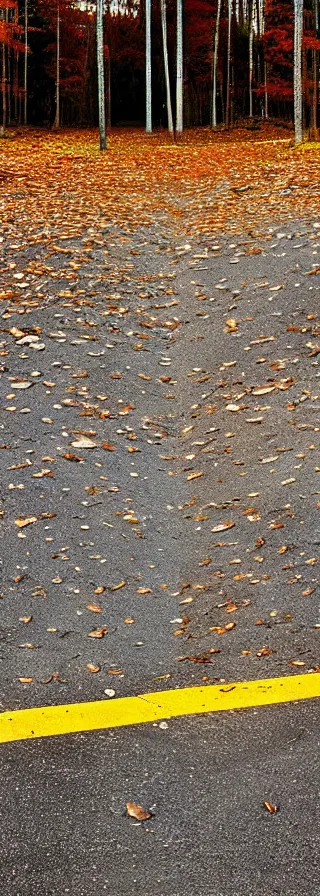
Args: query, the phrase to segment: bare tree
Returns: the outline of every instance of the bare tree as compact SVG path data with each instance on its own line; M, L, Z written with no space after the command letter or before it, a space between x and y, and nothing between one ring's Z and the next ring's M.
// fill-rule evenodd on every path
M146 8L145 6L146 14L146 132L148 133L152 132L152 79L151 56L151 0L146 0Z
M56 30L56 107L55 118L53 126L54 131L60 129L60 0L57 0L57 7Z
M298 144L302 142L303 138L302 94L302 46L303 24L303 0L294 0L294 116L295 138L295 143Z
M254 17L253 8L249 9L249 116L253 118L253 93L252 89L253 81L253 48L254 26Z
M226 126L228 127L230 123L230 81L231 59L231 33L232 11L232 0L228 0L228 31L227 54L227 82L226 105Z
M216 21L214 43L213 68L213 79L212 102L212 128L216 128L217 124L217 67L218 61L219 39L220 20L221 12L221 0L218 0Z
M170 81L169 68L168 55L167 32L166 7L166 0L161 0L161 17L162 31L163 43L164 63L165 75L166 91L167 103L168 125L168 129L174 140L174 130L172 110L171 94Z
M98 95L99 117L100 151L106 150L106 125L105 102L105 83L104 60L103 24L103 0L97 0L96 19L97 62L98 78Z
M179 134L183 131L183 0L177 0L177 46L176 79L176 129Z
M24 36L25 40L24 53L24 124L27 125L27 118L28 96L28 0L25 0L24 21Z

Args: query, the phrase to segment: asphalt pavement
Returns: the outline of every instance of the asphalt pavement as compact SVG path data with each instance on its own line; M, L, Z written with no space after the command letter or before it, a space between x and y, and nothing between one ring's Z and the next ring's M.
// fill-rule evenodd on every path
M5 242L0 286L10 297L1 304L1 513L0 690L2 710L120 697L168 688L319 671L319 411L319 285L320 221L294 221L245 235L194 239L171 229L166 221L132 234L112 227L96 235L19 245ZM319 798L318 701L171 721L166 729L153 725L2 746L2 873L6 896L134 894L142 888L153 895L257 896L319 893L316 854ZM124 815L127 800L139 801L154 814L149 825L136 823ZM280 808L272 815L263 807L265 799Z

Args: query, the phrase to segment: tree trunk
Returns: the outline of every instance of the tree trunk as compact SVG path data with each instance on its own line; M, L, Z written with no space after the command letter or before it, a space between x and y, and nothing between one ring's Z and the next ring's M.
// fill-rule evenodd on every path
M2 118L1 133L4 134L6 129L7 123L7 103L6 80L6 46L3 40L2 49ZM6 10L6 19L8 14L8 10Z
M294 0L294 115L295 143L296 145L302 142L303 138L302 94L302 45L303 23L303 0Z
M317 139L317 126L318 90L318 68L319 64L318 59L318 53L317 49L312 49L313 83L313 90L312 113L312 121L313 139ZM317 38L319 25L319 17L318 0L314 0L314 21L315 35Z
M179 134L183 131L183 0L177 0L177 61L176 65L177 69L176 78L176 129Z
M56 33L56 107L55 118L53 126L54 131L60 129L60 0L57 0L57 10Z
M108 48L107 67L108 90L108 103L107 112L108 110L107 119L107 125L110 131L111 127L111 65L110 52Z
M167 103L168 125L168 129L174 140L174 132L171 97L170 81L168 57L167 34L166 9L166 0L161 0L161 15L162 31L163 43L164 63L165 75L166 91Z
M268 92L267 71L267 63L265 60L264 65L264 95L265 103L264 107L265 115L265 119L267 120L269 115L268 104Z
M253 76L253 36L254 32L253 27L253 10L251 10L250 20L249 37L249 115L251 119L253 116L253 94L252 90Z
M219 38L220 19L221 11L221 0L218 0L216 23L215 32L214 44L213 67L213 84L212 111L212 129L216 128L217 124L217 68L218 60Z
M18 106L19 84L19 53L17 50L14 55L14 116L15 122L18 122Z
M103 0L97 0L96 25L97 51L98 86L99 123L100 145L100 150L102 151L106 150L106 126L105 103L105 84L104 61L103 28Z
M226 126L228 129L230 122L230 80L231 58L231 31L232 9L232 0L228 0L228 31L227 54L227 80L226 103Z
M27 125L27 115L28 93L28 66L27 62L28 58L28 0L25 0L24 31L25 42L24 57L24 124Z
M146 14L146 133L152 133L152 79L151 56L151 0L146 0L146 8L145 6Z

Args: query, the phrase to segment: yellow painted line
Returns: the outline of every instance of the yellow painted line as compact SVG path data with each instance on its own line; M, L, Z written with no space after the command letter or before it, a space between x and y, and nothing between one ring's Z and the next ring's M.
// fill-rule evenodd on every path
M149 693L133 697L126 697L113 700L25 709L0 714L0 743L96 730L128 726L181 716L208 713L290 702L320 697L320 673L308 674L211 686L186 688Z

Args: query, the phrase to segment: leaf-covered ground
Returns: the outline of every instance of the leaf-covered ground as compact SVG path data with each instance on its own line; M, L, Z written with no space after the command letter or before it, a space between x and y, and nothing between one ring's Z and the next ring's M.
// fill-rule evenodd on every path
M33 131L1 141L0 170L2 201L4 205L2 224L5 233L36 242L41 236L81 235L87 227L93 226L98 231L111 224L122 225L131 233L136 227L153 223L167 214L182 231L195 235L211 235L226 229L238 232L249 229L259 232L270 219L282 221L315 212L320 196L319 169L319 144L311 144L309 151L293 149L291 132L268 124L258 130L243 129L227 134L222 131L215 135L208 129L187 132L178 144L173 145L166 136L158 133L147 137L143 131L117 131L110 134L108 153L101 155L98 149L96 133L90 131L64 132L59 135Z
M141 132L116 132L104 157L98 153L96 133L76 132L57 135L33 132L0 142L1 203L0 360L2 368L0 455L1 469L1 552L3 563L1 614L1 697L4 707L104 697L184 684L270 676L318 669L318 570L319 318L320 222L317 218L319 152L316 145L307 152L293 150L288 132L270 128L214 137L208 130L187 134L176 147L159 135L148 138Z

